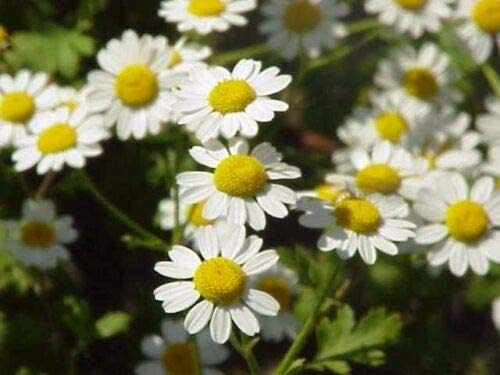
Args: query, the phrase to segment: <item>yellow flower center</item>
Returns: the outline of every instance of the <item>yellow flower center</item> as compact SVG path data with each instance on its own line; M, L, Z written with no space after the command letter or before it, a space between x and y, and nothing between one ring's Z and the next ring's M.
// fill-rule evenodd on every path
M65 123L56 123L41 132L38 137L37 144L39 151L43 154L48 154L60 152L74 147L77 141L77 133L73 127Z
M405 134L407 130L407 122L401 115L396 112L384 112L377 116L375 120L375 125L378 135L383 139L395 143L399 142L403 134Z
M472 18L475 23L483 30L488 33L495 33L500 31L500 0L478 0L475 5L473 9Z
M132 107L140 107L148 104L154 100L157 96L159 91L157 79L155 73L147 66L140 64L134 64L126 67L118 74L115 80L115 89L117 97L126 105Z
M326 183L318 185L314 190L314 191L317 197L318 198L322 200L330 203L334 203L338 198L344 191L344 190L336 187L332 185Z
M46 248L53 244L55 238L55 234L54 230L51 226L46 223L41 221L34 220L26 223L22 226L21 231L21 239L24 244L30 247L37 248Z
M191 0L187 8L190 13L196 16L201 17L206 17L217 16L226 10L226 6L224 2L220 0Z
M421 99L426 100L431 99L436 93L438 89L438 84L434 75L429 69L425 68L412 68L405 73L403 77L403 85L405 89L409 94Z
M177 51L176 50L172 50L167 66L167 68L172 68L182 62L182 58L181 54Z
M213 109L222 114L241 112L245 110L247 106L255 100L256 94L253 88L246 82L242 80L230 79L219 83L211 90L208 96L208 100Z
M356 183L359 188L366 193L374 193L376 192L384 194L391 194L396 192L399 188L401 183L401 179L397 170L392 167L385 164L371 164L358 171L356 175Z
M5 95L0 99L0 117L5 120L16 123L24 123L28 121L32 116L35 110L35 103L33 99L30 95L22 91L17 92L12 92Z
M219 305L228 305L237 301L242 295L244 291L246 282L246 275L238 264L231 260L223 257L219 257L206 260L201 263L196 270L194 276L194 284L196 289L201 295L205 299Z
M187 211L186 216L189 222L193 225L197 227L200 227L209 225L213 223L213 220L208 220L204 218L202 214L204 206L206 202L207 201L203 201L187 207Z
M378 209L374 204L364 199L350 198L342 200L335 208L334 211L337 221L337 223L343 227L355 232L363 234L367 234L375 231L381 225L381 217Z
M214 182L217 189L231 196L244 197L249 197L254 196L264 188L267 182L267 174L265 168L259 160L251 156L245 155L231 155L223 160L215 169L214 178Z
M279 302L281 311L288 310L290 306L291 298L290 289L286 280L280 277L276 276L271 276L260 279L257 284L256 289L260 290L269 294Z
M422 8L425 3L426 0L395 0L395 2L401 7L410 10L417 10L421 8Z
M445 219L445 223L449 233L455 240L468 243L478 240L487 230L489 221L486 213L482 206L477 203L470 200L464 200L455 203L449 206L446 212Z
M75 100L68 100L64 102L61 105L65 107L71 112L75 111L79 106L79 103Z
M163 365L168 375L196 375L198 372L196 358L193 350L190 344L188 343L179 342L168 345L165 350L163 357Z
M287 29L297 33L305 33L315 29L321 23L321 16L320 7L311 3L309 0L298 0L286 6L283 16L284 23Z

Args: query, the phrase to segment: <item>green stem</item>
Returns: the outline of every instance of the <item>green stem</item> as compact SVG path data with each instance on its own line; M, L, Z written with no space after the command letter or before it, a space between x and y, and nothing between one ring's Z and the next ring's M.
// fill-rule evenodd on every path
M498 74L493 67L488 63L486 63L481 66L481 69L490 86L497 97L500 97L500 78Z
M141 226L141 225L129 217L112 203L101 193L97 187L85 172L82 170L80 174L83 182L86 188L102 206L120 222L138 235L147 239L154 243L156 243L160 246L167 248L167 244L161 239Z
M266 45L260 44L253 45L230 51L218 54L210 59L210 63L217 65L226 65L240 60L244 58L254 57L262 55L269 51Z
M233 347L241 356L246 362L249 370L252 375L260 375L261 373L259 366L251 348L252 347L244 347L239 341L233 331L230 337L230 342Z
M319 297L313 310L313 311L298 333L295 339L285 355L278 365L272 375L282 375L286 374L288 370L299 354L306 343L315 326L318 319L321 314L325 300L328 298L331 293L337 273L341 267L335 267L331 261L329 273L319 293Z
M377 19L369 18L359 20L350 22L346 24L347 28L349 34L353 34L363 32L371 29L380 27L381 26L380 22Z

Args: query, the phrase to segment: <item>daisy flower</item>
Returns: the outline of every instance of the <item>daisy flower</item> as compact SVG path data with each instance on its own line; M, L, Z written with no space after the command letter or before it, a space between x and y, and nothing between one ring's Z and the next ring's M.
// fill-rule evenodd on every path
M126 30L120 39L112 39L98 54L97 59L102 70L90 72L88 76L89 85L88 104L91 110L105 113L104 118L105 125L109 127L116 123L118 138L125 141L130 138L141 139L150 134L156 135L160 132L162 124L171 120L171 108L175 98L171 91L181 77L166 69L169 53L164 49L159 49L157 44L150 35L139 37L133 30Z
M177 30L182 33L193 30L200 34L205 35L213 31L222 32L228 30L230 26L242 26L246 25L248 21L242 14L253 10L258 6L256 0L168 0L162 2L159 16L164 18L166 22L177 23Z
M469 265L476 274L483 275L489 271L489 260L500 262L500 250L498 246L500 239L500 233L496 228L500 223L500 195L494 192L494 180L490 177L483 177L474 182L470 190L465 179L461 174L448 172L441 175L435 182L434 187L421 189L414 204L415 212L429 223L418 230L416 236L416 242L422 245L432 245L427 258L429 263L433 266L440 266L448 262L451 272L458 277L465 274Z
M379 194L373 194L365 197L352 195L339 200L332 205L313 199L302 199L298 204L298 209L306 213L299 217L299 224L311 228L326 229L316 244L321 251L330 251L335 249L338 255L343 259L351 258L358 252L365 263L372 264L376 262L378 250L390 255L398 254L398 248L394 242L404 242L414 236L415 224L401 218L407 217L408 207L404 200L397 196L386 196Z
M149 359L138 364L135 369L135 375L164 375L197 374L198 364L198 359L201 370L201 375L222 375L223 373L213 367L222 363L227 360L230 355L229 351L225 346L213 343L207 330L203 331L196 336L195 342L196 349L190 340L181 320L172 320L164 319L161 325L161 336L157 335L151 335L144 338L141 342L141 349L143 354Z
M456 18L462 21L462 24L455 29L457 36L460 40L465 48L471 55L477 63L483 63L489 58L493 51L494 47L494 39L500 37L500 18L498 15L500 12L500 2L497 0L459 0L456 14Z
M453 69L449 56L438 48L435 44L430 43L426 43L418 50L408 46L401 49L388 59L381 62L375 76L375 82L382 90L398 91L404 94L418 103L422 105L439 105L454 104L462 100L462 94L453 85L457 79L455 69Z
M288 105L281 101L270 99L269 96L277 93L287 87L291 81L291 76L279 74L280 70L275 66L261 71L262 63L257 61L244 59L238 62L231 72L222 67L203 68L191 70L188 80L183 81L177 94L179 99L175 106L179 113L179 124L186 125L189 130L195 132L197 137L202 141L217 137L221 134L228 139L232 138L239 132L246 137L254 137L258 131L257 122L270 122L274 117L274 112L282 112L288 110Z
M359 190L366 194L377 193L387 195L398 194L407 199L414 199L420 186L420 178L426 169L426 165L425 160L414 158L410 153L400 146L395 146L385 140L374 145L370 154L366 150L360 149L356 149L352 151L350 156L352 164L355 170L354 176L331 174L327 176L327 181L336 185L340 185L348 183L353 185Z
M86 104L88 92L88 86L85 86L79 89L76 89L72 87L62 87L58 89L58 102L55 108L66 107L71 112L82 106Z
M86 158L98 156L102 153L102 148L99 143L109 137L108 131L104 128L102 116L88 113L88 108L83 105L71 113L67 107L36 115L29 124L30 134L21 139L18 146L12 156L16 171L24 171L36 165L38 174L44 174L50 170L60 171L65 164L75 168L82 168L86 162Z
M322 49L332 49L337 45L337 41L347 35L347 28L337 19L348 14L348 9L344 4L340 4L335 0L272 0L263 5L262 10L265 19L259 28L262 33L268 35L267 44L270 49L274 50L281 54L285 59L290 60L303 52L313 59L319 57Z
M14 145L22 138L26 135L26 126L35 114L52 109L56 105L58 100L56 87L49 84L49 77L44 73L32 73L26 70L20 70L14 78L6 74L0 74L0 147Z
M261 335L264 341L281 341L287 338L294 339L300 326L300 323L291 311L292 298L297 291L298 278L294 271L278 263L269 270L252 278L251 282L254 289L262 291L272 296L280 305L280 311L276 317L270 317L262 316L258 318L261 326Z
M272 267L278 260L278 254L273 250L260 251L263 241L254 235L246 239L243 226L231 231L227 236L221 237L211 228L204 229L204 235L200 236L200 251L202 259L192 250L181 246L175 246L168 254L171 261L158 262L155 266L155 270L162 275L170 278L182 280L167 283L154 290L156 300L163 301L162 305L166 313L175 313L189 309L184 321L184 325L187 331L192 334L198 333L209 324L211 337L217 343L227 342L232 330L232 321L246 335L253 336L260 331L259 321L251 310L263 315L276 316L279 310L279 303L267 293L249 287L247 282L249 277L257 275Z
M325 202L330 203L335 203L342 195L346 193L345 187L335 185L327 182L325 182L315 186L313 190L301 191L297 192L297 196L299 199L303 197L309 197L316 198Z
M211 47L200 45L196 43L189 42L187 37L182 37L174 44L170 44L169 40L162 36L155 37L155 43L158 43L158 49L166 49L168 56L166 68L179 73L187 73L194 68L206 67L206 64L203 60L207 59L212 53Z
M73 219L69 216L63 216L57 217L54 202L47 200L36 201L32 200L28 200L24 202L22 210L22 218L18 221L8 221L3 223L7 229L7 235L3 243L3 247L7 249L12 255L16 259L24 265L38 268L43 270L55 268L58 262L69 259L69 255L65 245L69 244L75 241L77 237L77 233L73 226Z
M206 172L185 172L177 175L177 182L181 187L181 198L185 203L194 204L206 200L202 213L203 217L209 220L214 220L220 217L226 217L229 223L243 225L247 222L254 230L261 230L265 228L266 220L264 212L274 217L282 218L288 215L288 210L285 204L294 205L296 201L296 195L294 191L284 186L272 183L271 180L300 178L301 174L299 169L281 162L282 156L274 147L267 143L263 143L257 146L249 153L248 143L244 140L235 138L229 142L229 150L216 139L205 143L204 147L196 146L189 151L191 156L199 163L214 169L214 173Z
M440 31L442 25L442 21L450 18L452 14L450 5L455 0L367 0L365 3L365 9L368 13L377 14L380 22L386 25L394 27L399 33L408 33L414 38L418 38L422 36L425 31L436 33Z

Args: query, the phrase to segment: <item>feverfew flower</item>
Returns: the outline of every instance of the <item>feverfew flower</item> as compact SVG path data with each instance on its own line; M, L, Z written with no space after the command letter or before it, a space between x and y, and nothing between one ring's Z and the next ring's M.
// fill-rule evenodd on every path
M416 226L411 222L401 219L407 216L408 208L404 200L397 196L386 196L378 194L373 194L365 197L361 196L347 196L332 205L313 199L302 199L298 204L298 209L306 213L299 218L299 223L306 227L313 228L325 229L325 233L318 240L318 248L323 251L335 250L342 259L352 258L358 251L365 264L375 264L377 257L376 249L390 255L398 254L398 248L394 242L404 242L413 237Z
M77 233L73 226L73 221L71 217L67 216L63 216L57 217L54 202L47 200L36 201L32 200L28 200L23 203L22 218L18 221L11 220L4 222L7 229L7 235L2 246L9 251L15 259L27 266L30 266L44 270L56 267L58 262L69 259L69 255L65 245L74 242L77 237Z
M103 152L100 142L108 138L109 134L103 125L102 116L88 113L87 106L82 106L71 113L67 107L36 115L29 124L30 133L20 140L15 152L12 156L16 171L24 171L36 165L38 174L44 174L50 170L60 171L65 164L75 168L82 168L86 162L86 158L98 156Z
M202 141L217 137L221 134L228 139L234 137L238 132L245 137L254 137L258 132L258 122L270 122L274 117L274 112L282 112L288 110L288 105L284 102L268 98L269 96L277 93L287 87L290 83L292 78L288 75L280 75L280 70L276 67L268 68L262 71L262 63L254 60L240 60L231 72L222 67L203 68L191 70L188 80L183 81L177 94L179 99L175 106L179 113L178 122L182 125L186 125L189 130L195 132L197 137Z
M288 215L288 210L285 204L292 205L296 204L296 195L294 191L284 186L272 183L271 180L300 178L301 174L299 169L281 162L282 156L274 147L267 143L263 143L257 146L249 153L248 143L244 140L236 138L229 141L229 150L217 140L212 140L204 144L204 147L195 146L190 151L191 156L199 163L214 169L214 173L206 172L185 172L177 175L177 182L181 187L181 198L185 203L194 204L206 200L202 213L203 217L209 220L214 220L220 217L226 217L229 223L241 225L247 223L255 230L265 229L266 221L264 212L274 217L282 218Z
M455 0L367 0L365 3L365 8L368 13L378 14L380 22L387 25L392 26L400 33L408 33L414 38L419 38L425 31L436 33L440 31L442 24L442 20L448 19L452 14L450 5Z
M155 41L160 49L167 49L168 57L166 68L179 73L187 73L194 68L206 67L205 60L212 54L211 47L200 45L196 43L189 42L187 37L181 37L175 44L171 44L167 38L161 36L157 36Z
M417 230L416 242L422 245L433 245L427 257L431 266L440 266L448 262L451 272L458 277L465 274L469 265L476 274L483 275L489 271L489 260L500 263L500 249L498 245L500 238L500 232L496 229L500 224L500 195L494 192L494 180L490 177L484 177L476 180L470 190L464 177L458 173L443 173L435 182L433 187L421 189L414 204L414 208L417 214L429 223Z
M169 55L166 49L159 49L158 44L151 36L145 35L139 38L134 31L128 30L123 33L121 39L112 39L98 54L97 59L102 70L90 72L88 76L89 83L88 104L91 110L104 112L105 125L109 127L116 123L118 136L122 141L130 138L141 139L150 134L155 135L159 133L163 124L171 120L171 111L175 98L171 90L182 76L174 73L166 69Z
M201 375L222 375L223 373L213 367L222 363L229 357L230 353L228 349L222 345L214 344L210 338L209 332L206 329L197 335L195 341L196 349L193 343L189 341L188 333L184 329L182 321L164 319L161 325L161 336L157 335L151 335L144 338L141 342L141 347L143 354L149 359L138 364L135 369L135 375L166 375L197 374L198 360L201 368Z
M489 58L493 51L494 47L494 39L500 37L500 18L498 15L500 12L500 2L497 0L459 0L456 17L463 22L460 26L456 27L456 33L459 39L462 41L465 48L472 56L477 63L483 63Z
M0 147L4 147L14 145L22 138L26 135L26 127L35 114L52 109L56 105L58 100L56 87L49 84L49 77L44 73L32 73L26 70L20 70L14 78L6 74L0 75Z
M215 230L206 228L200 242L200 251L202 259L193 251L185 247L176 246L168 253L171 261L158 262L155 266L155 270L162 275L171 278L181 280L164 284L154 291L156 299L163 302L162 306L167 313L175 313L189 309L184 321L184 325L187 331L192 334L198 333L209 324L212 339L217 343L225 343L231 334L233 321L242 332L249 336L253 336L260 331L259 321L251 310L263 315L276 316L279 310L279 303L267 293L251 288L247 282L249 277L257 275L272 267L278 260L278 254L273 250L260 251L263 241L255 235L245 239L244 227L240 227L223 237L218 236Z
M449 56L443 52L434 44L430 43L426 43L418 51L409 46L403 48L395 53L388 59L382 61L379 65L378 70L375 76L375 82L381 89L398 91L411 98L421 105L440 105L453 104L459 102L462 98L462 93L452 86L456 80L456 72L452 67Z
M259 320L261 327L261 335L264 340L269 341L281 341L288 338L293 340L301 324L291 311L292 300L297 291L298 278L294 271L278 263L269 270L252 278L251 282L254 288L270 295L280 303L280 310L276 317L259 316Z
M77 108L86 104L88 92L88 86L85 86L79 89L76 89L72 87L62 87L58 89L58 100L56 108L62 107L66 107L71 112L77 109Z
M257 5L256 0L166 0L161 3L161 8L158 15L162 17L168 22L177 23L177 29L183 33L187 31L193 30L200 34L205 35L214 31L223 32L229 29L230 26L242 26L246 25L248 21L242 14L255 9Z
M313 58L319 57L322 49L331 49L335 47L339 38L347 36L347 29L337 18L347 15L348 9L344 4L340 4L335 0L272 0L263 5L262 9L265 19L260 26L260 31L268 36L267 45L279 53L286 59L291 59L303 52Z

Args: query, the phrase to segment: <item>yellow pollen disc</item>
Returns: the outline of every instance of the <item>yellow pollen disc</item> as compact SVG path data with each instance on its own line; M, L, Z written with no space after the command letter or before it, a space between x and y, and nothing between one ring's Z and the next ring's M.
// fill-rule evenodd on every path
M115 80L115 90L118 97L124 104L133 107L140 107L149 104L157 97L159 89L157 79L155 74L151 69L144 65L140 64L134 64L126 67L118 74Z
M195 288L201 295L205 299L219 305L228 305L237 301L243 294L246 282L246 275L238 264L231 260L223 257L219 257L206 260L201 263L196 270L193 279Z
M220 0L191 0L187 8L190 13L196 16L201 17L206 17L217 16L226 10L226 6L224 2Z
M378 208L372 203L363 199L350 198L342 200L335 208L334 211L338 224L345 228L358 233L365 234L373 232L381 225L381 218Z
M455 203L449 206L446 212L445 219L445 223L449 233L455 240L468 243L478 240L487 230L489 221L486 213L482 206L477 203L470 200L464 200Z
M182 62L182 58L181 54L177 51L176 50L172 50L167 66L167 68L172 68Z
M251 156L245 155L231 155L223 160L216 168L214 174L214 182L217 189L231 196L244 197L249 197L254 196L264 188L267 182L267 174L265 168L259 160Z
M338 197L345 191L341 189L329 184L326 183L318 185L314 190L314 191L317 197L318 198L322 200L330 203L334 203L338 198Z
M253 88L246 82L242 80L230 79L219 83L212 89L208 96L208 100L213 109L222 114L241 112L245 110L247 106L253 102L256 98L256 94Z
M28 121L32 116L35 110L35 103L32 97L28 93L21 91L17 92L12 92L5 95L0 99L0 117L5 120L16 123L23 123Z
M289 309L291 300L290 289L286 280L280 277L276 276L271 276L260 279L256 286L256 289L266 292L274 298L279 302L281 311L287 310Z
M309 0L298 0L287 5L284 11L283 18L284 23L287 29L297 33L305 33L313 30L321 23L321 16L320 7L311 3Z
M197 227L205 226L209 225L213 223L213 220L208 220L204 218L202 214L204 206L206 202L207 201L203 201L193 205L189 205L187 208L186 216L189 222L193 225Z
M62 123L56 123L41 132L38 137L37 144L39 151L43 154L49 154L64 151L75 146L77 139L77 133L75 129L68 124Z
M24 244L31 247L38 248L44 248L48 247L53 244L55 238L55 234L53 228L46 223L41 221L34 220L26 223L22 226L21 231L21 239Z
M356 184L364 193L374 193L391 194L396 192L400 186L401 182L401 179L397 170L385 164L371 164L358 171L356 175Z
M179 342L167 346L163 355L163 365L168 375L195 375L198 373L197 368L197 364L194 352L190 344Z
M484 31L488 33L495 33L500 31L500 0L478 0L475 5L473 9L472 18L475 23Z
M375 125L378 135L383 139L395 143L399 142L403 134L405 134L407 130L407 122L402 116L395 112L384 112L377 116L375 120Z
M403 77L403 85L405 89L409 94L421 99L426 100L430 99L435 96L438 89L438 84L434 75L429 69L425 68L412 68L405 73Z
M421 8L422 8L425 3L426 0L395 0L396 3L403 8L410 10L417 10Z
M79 104L76 100L69 100L62 103L62 106L66 107L70 112L72 112L78 108Z

